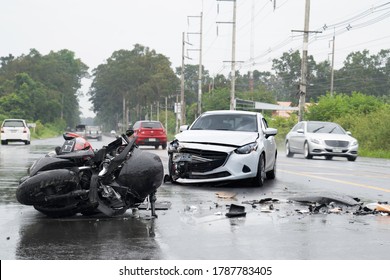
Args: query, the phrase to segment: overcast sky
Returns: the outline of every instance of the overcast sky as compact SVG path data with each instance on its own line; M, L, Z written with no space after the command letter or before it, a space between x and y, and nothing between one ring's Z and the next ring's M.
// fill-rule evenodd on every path
M30 49L34 48L44 55L53 50L69 49L92 70L111 56L114 51L121 49L132 49L135 44L144 45L170 58L173 68L181 66L182 46L182 33L185 32L186 48L186 64L199 64L200 15L203 11L203 33L202 63L211 75L229 73L232 56L232 35L233 1L203 0L61 0L0 0L0 56L28 54ZM380 49L390 49L390 1L378 0L311 0L309 30L323 32L310 34L309 55L313 55L317 63L331 58L332 47L331 41L335 33L335 68L339 68L349 53L366 49L375 55ZM284 52L302 50L302 34L291 30L303 30L304 24L305 0L253 0L237 0L236 32L236 61L240 61L235 68L244 74L252 68L261 71L271 71L272 59L279 58ZM84 116L92 116L85 98L81 98L81 105ZM82 91L87 91L88 81Z

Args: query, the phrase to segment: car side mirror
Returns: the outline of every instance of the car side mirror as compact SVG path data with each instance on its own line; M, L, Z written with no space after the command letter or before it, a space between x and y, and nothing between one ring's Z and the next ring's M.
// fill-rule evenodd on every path
M181 125L179 129L180 132L187 130L188 130L189 126L190 125Z
M274 128L266 128L265 131L265 138L269 138L271 136L275 136L277 134L278 130Z
M298 133L304 134L304 130L302 129L298 129L297 132Z

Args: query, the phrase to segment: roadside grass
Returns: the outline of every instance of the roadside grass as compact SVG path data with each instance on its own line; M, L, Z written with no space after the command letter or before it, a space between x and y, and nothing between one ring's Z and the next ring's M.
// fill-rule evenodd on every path
M380 158L390 159L390 151L386 150L369 150L360 148L359 151L359 156L365 157Z

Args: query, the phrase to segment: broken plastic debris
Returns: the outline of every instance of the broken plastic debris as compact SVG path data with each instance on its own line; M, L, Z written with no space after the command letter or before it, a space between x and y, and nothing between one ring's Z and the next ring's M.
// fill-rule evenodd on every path
M329 213L339 213L343 210L339 207L334 207L336 208L329 209Z
M168 210L170 208L171 204L171 202L167 201L162 201L160 202L156 202L155 205L155 210ZM150 207L150 203L145 202L141 204L138 207L139 210L148 210Z
M296 209L296 213L297 212L301 214L305 214L310 213L310 211L305 209Z
M303 203L310 203L329 204L335 202L351 206L357 205L359 203L353 198L348 196L337 194L317 194L315 195L311 195L296 197L291 197L290 200Z
M188 212L196 212L197 211L197 207L193 205L189 206L186 206L186 208L184 210Z
M246 216L245 207L246 206L234 205L236 204L231 204L229 210L229 212L225 214L228 217L241 217Z
M269 213L274 212L269 208L271 207L262 207L260 211L264 213Z
M226 192L219 192L215 194L219 197L217 198L220 198L226 199L233 198L236 196L236 193Z
M386 204L376 203L370 203L364 206L373 211L382 212L390 213L390 205Z

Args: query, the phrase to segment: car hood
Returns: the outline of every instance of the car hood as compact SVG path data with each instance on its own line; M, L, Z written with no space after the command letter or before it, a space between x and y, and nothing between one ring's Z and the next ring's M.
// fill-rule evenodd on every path
M188 130L181 133L177 134L175 138L181 143L209 144L222 145L238 147L250 143L255 142L258 137L258 133L256 132L227 131L205 130Z
M351 141L355 141L356 139L346 134L340 134L322 133L308 133L308 134L311 138L315 138L325 140L336 140Z

